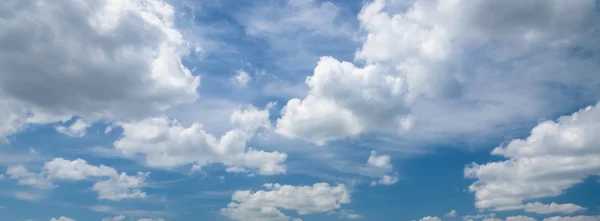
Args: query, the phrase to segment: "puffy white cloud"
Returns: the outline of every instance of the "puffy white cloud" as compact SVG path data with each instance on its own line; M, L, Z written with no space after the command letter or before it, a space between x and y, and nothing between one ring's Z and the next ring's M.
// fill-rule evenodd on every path
M113 217L107 217L102 219L102 221L121 221L125 219L125 216L121 215Z
M392 167L391 161L391 157L388 155L379 155L379 157L375 151L371 151L371 153L368 159L368 164L379 168L383 168L388 169Z
M252 82L252 77L246 72L242 70L238 70L237 72L236 70L236 75L231 78L231 81L238 86L242 87L246 87L251 80Z
M51 220L49 221L75 221L74 219L62 216L58 218L51 218Z
M445 214L446 217L456 217L457 215L457 214L456 210L452 210Z
M560 213L569 214L581 211L586 210L586 208L571 203L563 204L558 204L553 202L549 204L544 204L539 202L535 202L533 203L527 203L524 208L526 212L533 212L539 214L543 214Z
M127 199L146 198L146 193L140 190L145 184L145 180L149 173L138 172L136 176L129 176L124 173L122 173L118 176L111 177L107 180L98 182L93 185L92 190L98 192L98 198L117 201Z
M399 131L403 118L404 100L403 96L404 88L402 80L388 74L382 74L385 70L373 65L362 68L355 67L352 63L338 61L330 57L323 57L318 63L313 75L307 78L306 82L310 89L306 99L291 99L282 111L282 117L277 120L277 132L285 136L293 138L302 138L318 144L323 144L327 141L361 133L365 130L379 128L377 130L392 129L396 126Z
M376 151L371 151L370 155L367 161L367 167L363 168L365 173L370 176L379 177L380 180L372 181L370 185L375 187L377 184L386 185L390 185L394 184L398 181L397 174L385 174L391 172L393 168L391 161L391 156L387 155L377 155Z
M439 217L435 217L427 216L425 217L424 217L418 221L442 221Z
M553 217L546 218L542 221L596 221L600 220L600 216L574 216L566 217L557 216Z
M526 216L522 216L520 215L518 216L514 216L506 217L505 221L536 221L536 219Z
M140 154L145 157L145 163L151 167L170 168L190 164L201 166L212 163L221 163L237 170L242 168L257 169L259 174L270 175L285 173L287 168L281 164L287 158L287 154L276 152L267 152L246 147L247 142L253 135L258 128L270 128L269 115L269 109L273 104L269 104L265 110L259 110L252 106L234 112L231 116L230 121L234 128L226 133L219 139L204 130L201 124L195 123L188 127L183 126L175 120L170 120L165 117L151 118L135 122L123 122L119 124L123 129L123 136L115 142L114 146L128 156Z
M98 166L94 166L89 164L85 160L81 159L77 159L72 161L61 158L56 158L51 161L44 163L44 169L49 179L66 180L81 180L86 179L89 177L111 177L117 175L117 171L113 168L103 165Z
M101 119L115 120L122 119L135 119L162 112L172 106L195 101L200 80L181 64L180 58L187 53L187 45L174 24L175 14L172 6L162 0L96 0L83 2L75 0L48 2L41 0L9 0L0 2L0 18L0 93L2 97L0 115L0 138L18 131L25 123L43 123L67 120L74 116L78 116L90 122ZM75 132L82 127L64 128L67 133Z
M589 106L576 112L569 116L564 116L555 121L546 121L538 124L526 139L516 139L494 149L491 154L509 158L505 161L480 164L473 163L465 169L465 176L478 180L468 188L475 194L477 208L484 209L506 210L523 208L522 201L527 200L560 195L566 189L583 181L587 176L600 175L600 149L596 148L600 145L600 139L594 132L600 130L600 109L597 103L595 107ZM531 204L528 209L547 212L554 209L558 210L576 207L568 206L551 205L546 208L541 208L539 204Z
M298 138L317 144L366 132L399 133L408 139L429 140L462 136L482 134L490 136L495 132L488 129L502 130L516 122L530 121L555 114L585 102L596 101L600 98L597 82L600 78L595 71L599 68L594 51L598 50L597 45L578 42L595 42L599 33L590 30L598 18L593 16L594 0L585 0L570 4L554 0L550 1L528 0L524 2L495 0L489 1L396 1L376 0L365 5L358 16L362 29L367 33L362 46L355 55L355 60L365 64L361 67L329 57L322 57L311 76L305 80L309 90L307 97L290 99L277 122L277 133L292 138ZM556 90L556 85L562 88L577 88L582 91L580 99L574 102L566 90ZM591 58L574 57L572 48L577 48ZM566 101L560 105L555 105L557 100ZM518 108L527 105L529 109Z
M345 185L339 184L336 186L331 186L326 183L317 183L311 186L296 186L276 184L265 184L264 187L268 190L262 190L254 192L249 190L241 191L236 191L232 196L232 202L228 204L226 208L221 209L221 214L233 220L254 221L288 221L292 218L282 213L279 209L292 210L301 215L332 211L340 208L342 204L350 203L350 194Z
M6 173L10 179L14 179L18 180L18 184L31 186L42 189L49 189L54 187L51 181L47 179L44 175L35 173L28 171L25 167L21 165L13 166L8 167Z
M90 125L80 119L77 119L77 120L67 127L61 125L56 127L56 130L60 133L73 137L81 137L85 135L86 131L86 130Z
M396 175L382 175L380 179L371 183L371 186L374 186L378 184L383 185L391 185L396 183L397 181L398 183L398 179Z
M91 190L97 191L99 199L115 200L116 201L124 199L145 198L147 193L140 191L145 184L145 178L150 174L139 172L134 176L129 176L124 173L119 174L115 169L104 165L97 166L89 165L84 159L77 159L72 161L61 158L56 158L51 161L45 162L42 170L38 173L31 172L21 165L12 166L7 169L7 173L11 179L17 179L20 185L27 185L43 189L49 189L55 187L52 182L59 180L69 180L73 181L82 180L93 178L109 178L106 180L96 182Z

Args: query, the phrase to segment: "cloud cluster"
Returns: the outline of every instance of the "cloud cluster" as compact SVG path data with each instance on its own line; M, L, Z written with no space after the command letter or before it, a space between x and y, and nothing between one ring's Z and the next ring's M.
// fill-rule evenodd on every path
M600 128L600 106L589 106L570 115L561 117L554 121L546 121L542 122L532 129L531 133L526 139L516 139L494 149L491 154L508 158L504 161L481 164L474 163L465 169L465 176L477 180L468 189L476 194L476 207L482 209L508 210L524 208L533 212L544 213L559 212L568 213L577 211L583 208L571 204L561 205L553 204L546 206L538 203L523 205L521 201L560 195L565 189L582 182L586 177L600 175L600 138L595 134Z
M316 144L368 132L379 132L404 135L406 139L426 140L471 135L494 135L490 128L502 129L513 123L539 119L600 98L597 83L600 78L595 72L598 68L596 46L579 42L593 42L599 34L589 27L594 26L594 1L590 0L567 4L561 1L497 1L415 1L411 3L400 1L375 0L363 7L358 17L361 27L366 33L365 41L354 57L362 66L328 57L322 57L306 81L309 91L306 97L290 99L277 122L277 132L287 137L302 139ZM581 94L578 100L572 100L568 91L557 89L577 87ZM554 105L557 101L563 101L560 106Z
M118 123L123 129L123 136L113 144L116 148L127 156L141 155L148 166L160 168L172 168L184 165L194 164L198 167L213 163L219 163L228 166L227 172L239 172L248 169L258 170L259 175L273 175L285 173L287 168L281 164L287 157L286 153L274 152L266 152L245 146L259 128L270 128L269 111L273 104L268 104L265 109L260 110L252 106L236 111L231 115L230 122L234 128L226 133L218 139L213 135L203 129L201 124L195 123L188 127L183 126L175 120L170 120L165 117L150 118L139 121Z
M187 52L186 42L174 25L175 13L173 7L162 0L97 0L84 2L73 0L59 1L50 3L42 0L10 0L0 3L0 34L0 96L4 98L0 102L0 139L20 130L26 123L46 123L70 120L74 115L91 122L102 119L113 120L136 119L162 112L172 106L195 101L200 80L181 64L181 59ZM59 127L59 131L74 136L82 136L80 124L75 124L69 128Z
M367 175L377 177L380 179L371 182L370 186L381 185L392 185L398 181L397 174L392 173L393 167L391 160L391 156L387 155L377 155L376 151L371 151L370 155L367 161L367 165L364 169Z
M98 193L98 198L117 201L127 199L145 198L147 194L140 189L145 185L145 180L149 173L138 172L135 176L130 176L125 173L119 173L113 168L104 165L96 166L88 164L84 159L77 159L72 161L61 158L56 158L51 161L44 163L44 166L39 173L30 172L23 165L10 166L6 172L10 179L16 179L20 185L26 185L42 189L48 189L56 187L52 181L76 181L92 179L109 178L96 182L91 189Z
M533 203L528 203L524 206L524 210L527 212L531 212L539 214L544 214L559 213L568 214L575 213L581 211L586 210L586 208L571 203L563 204L558 204L553 202L549 204L544 204L539 202L535 202Z
M58 218L51 218L50 221L74 221L76 220L66 217L62 216Z
M346 186L340 183L336 186L332 186L326 183L317 183L311 186L298 186L275 184L263 184L267 190L262 190L254 192L248 190L235 192L232 197L232 202L228 204L226 208L221 209L221 214L233 220L246 221L288 221L293 219L283 213L279 209L294 211L301 215L326 212L335 210L340 208L342 204L350 203L350 195Z

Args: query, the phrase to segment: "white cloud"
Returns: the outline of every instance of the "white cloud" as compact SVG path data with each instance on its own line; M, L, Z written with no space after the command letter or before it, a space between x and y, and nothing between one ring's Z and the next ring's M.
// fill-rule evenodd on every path
M367 167L363 168L365 173L370 176L379 177L380 180L372 181L370 185L375 186L379 184L382 185L390 185L394 184L398 181L397 174L385 174L391 172L393 167L391 163L391 156L387 155L377 155L376 151L371 151L370 155L367 161Z
M58 218L51 218L50 221L75 221L74 219L62 216Z
M138 221L164 221L164 219L160 218L155 219L147 218L141 218L143 219L138 219Z
M139 118L162 112L172 106L195 101L200 79L191 75L190 71L182 65L180 59L188 52L186 43L174 24L174 8L163 0L128 0L124 1L100 0L83 2L72 0L54 2L50 4L41 0L10 0L0 3L3 18L0 22L0 59L0 88L3 108L0 112L0 138L19 131L25 123L45 123L67 120L76 115L91 123L100 119L114 120ZM82 128L63 128L67 133L79 136Z
M515 122L532 121L564 111L578 104L599 100L597 64L590 59L580 59L573 56L572 47L580 47L591 52L598 49L593 45L576 43L597 40L597 33L587 32L594 23L593 0L579 1L573 4L566 4L561 1L546 1L528 0L518 4L514 1L416 1L412 2L376 0L364 6L358 17L362 28L367 34L362 46L355 55L355 60L365 64L361 67L329 57L322 57L311 76L305 80L309 90L307 97L290 99L277 122L277 132L287 137L302 139L316 144L368 132L381 132L401 134L407 139L438 141L462 136L475 140L480 135L494 136L497 130L505 130ZM570 94L551 85L567 88L577 88L584 92L575 102ZM527 105L529 109L517 108ZM488 12L494 7L494 13Z
M392 167L391 161L391 157L388 155L379 155L379 157L375 151L371 151L371 153L368 159L368 164L376 167L381 168L388 169Z
M600 220L600 216L574 216L566 217L557 216L553 217L546 218L542 221L596 221Z
M457 216L457 212L454 210L452 210L444 215L447 217L455 217Z
M511 216L506 218L505 221L536 221L536 219L526 216L522 216L521 215L517 216Z
M43 196L39 194L36 194L28 192L24 192L18 191L20 192L14 192L13 195L16 198L23 200L33 201L37 201L43 198Z
M558 204L553 202L549 204L544 204L539 202L536 202L532 203L527 203L524 208L526 212L533 212L538 214L542 214L561 213L568 214L575 213L581 211L586 210L586 208L571 203L563 204Z
M86 134L86 130L90 125L80 119L77 119L77 120L67 127L60 125L56 127L56 131L57 131L68 136L75 137L82 137Z
M117 201L123 199L146 198L146 193L140 190L145 184L145 178L150 174L139 172L134 176L129 176L124 173L119 174L115 169L104 165L97 166L89 165L84 159L77 159L72 161L61 158L56 158L51 161L45 162L42 170L38 173L31 172L21 165L12 166L7 169L7 173L11 179L16 179L20 185L27 185L42 189L49 189L55 187L52 181L63 180L72 180L70 181L85 180L91 178L109 178L106 180L95 183L92 189L98 193L98 198Z
M151 167L166 168L171 168L189 164L196 164L200 166L212 163L221 163L231 167L255 169L262 175L272 175L281 174L286 172L285 166L281 164L287 158L287 154L276 152L267 152L246 147L247 142L251 139L257 129L270 127L269 116L269 109L273 104L269 104L265 110L259 110L252 106L234 112L231 116L230 121L234 128L226 133L219 139L204 130L201 124L195 123L186 128L175 120L169 120L165 117L151 118L136 122L123 122L119 124L123 129L123 136L115 142L114 146L128 156L140 154L145 157L145 163Z
M477 208L484 209L506 210L523 208L522 201L527 200L560 195L565 189L582 182L587 176L600 175L600 153L597 148L600 144L600 139L594 132L600 130L600 109L597 104L596 107L589 106L569 116L560 117L557 121L547 121L539 123L532 131L530 136L524 139L516 139L494 149L491 154L509 158L504 161L487 163L482 165L474 163L465 169L465 176L478 180L470 186L469 190L475 193ZM530 208L537 207L535 203ZM556 205L554 209L561 207Z
M439 217L435 217L427 216L425 217L424 217L418 221L442 221Z
M262 190L254 192L249 190L243 191L236 191L232 197L232 202L228 204L227 208L220 209L222 214L232 220L255 221L288 221L292 218L282 213L279 209L295 211L301 215L332 211L340 208L342 204L350 203L350 195L345 185L341 184L335 186L331 186L326 183L317 183L311 186L297 186L274 184L265 184L264 186L267 190Z
M380 179L371 183L371 186L374 186L378 184L383 185L392 185L399 181L398 180L397 176L393 175L383 175Z
M86 160L81 159L77 159L72 161L61 158L56 158L51 161L44 163L44 168L47 175L49 179L64 180L81 180L86 179L89 177L107 177L116 176L117 172L115 169L104 165L97 166L89 165Z
M31 186L42 189L49 189L54 187L51 181L47 179L44 175L35 173L28 171L25 167L21 165L11 166L7 168L6 173L10 179L14 179L18 180L18 184Z
M242 70L238 70L237 72L236 70L236 75L231 78L231 81L240 87L246 87L251 80L252 82L252 77L246 72Z
M359 214L358 215L355 211L349 210L341 210L339 213L339 214L341 218L353 220L362 218L363 216Z
M496 214L495 213L492 213L488 214L482 214L470 215L466 215L462 217L462 220L475 220L482 219L495 218L496 216Z
M121 215L113 217L107 217L102 219L102 221L121 221L125 219L125 216Z
M114 176L107 180L98 182L93 185L92 189L98 193L98 199L104 199L118 201L125 199L132 199L145 198L147 194L140 189L145 185L145 180L149 173L138 172L136 176L129 176L122 172L119 176Z

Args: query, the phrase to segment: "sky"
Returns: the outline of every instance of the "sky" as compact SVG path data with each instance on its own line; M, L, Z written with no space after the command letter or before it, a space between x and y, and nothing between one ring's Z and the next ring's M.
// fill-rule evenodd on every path
M600 221L600 2L593 0L222 0L5 0L0 1L0 221L333 221L350 220L383 221Z

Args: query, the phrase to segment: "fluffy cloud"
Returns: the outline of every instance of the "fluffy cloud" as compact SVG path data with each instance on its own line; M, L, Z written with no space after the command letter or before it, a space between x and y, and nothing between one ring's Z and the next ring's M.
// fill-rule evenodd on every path
M18 184L31 186L42 189L49 189L54 187L51 181L47 179L44 175L35 173L28 171L25 167L21 165L13 166L8 167L6 173L10 179L14 179L18 180Z
M524 216L510 216L505 219L505 221L536 221L536 219L530 217Z
M123 137L115 142L114 146L128 156L133 156L141 153L145 158L146 164L153 167L166 168L171 168L189 164L194 164L201 166L213 163L221 163L230 167L229 172L239 172L242 168L257 169L259 174L270 175L285 173L287 168L281 164L287 158L287 154L276 152L267 152L246 147L247 142L253 135L258 128L270 128L269 109L273 104L269 104L264 110L259 110L252 106L234 112L229 120L234 128L226 133L219 139L204 130L200 124L195 123L188 127L183 126L175 120L170 120L165 117L151 118L135 122L124 122L119 124L123 129Z
M240 87L246 87L248 84L252 79L252 77L246 72L242 70L238 70L236 75L231 78L231 81L235 84Z
M61 125L56 127L56 130L60 133L73 137L81 137L85 135L86 131L86 130L90 125L80 119L77 119L77 120L67 127Z
M309 91L307 97L290 99L277 122L277 132L288 137L301 139L318 144L366 132L380 132L402 134L408 139L431 139L491 133L489 127L501 130L515 122L534 120L551 115L599 98L596 55L597 45L577 43L594 41L599 33L587 29L595 24L593 0L578 1L572 4L556 1L527 0L523 2L495 0L491 1L416 1L412 2L376 0L365 5L358 16L361 26L367 33L362 46L355 55L355 59L365 64L361 67L329 57L322 57L306 81ZM561 88L577 88L583 91L579 99L573 102L567 90L556 90L557 85ZM558 106L554 105L558 99L565 102ZM526 105L527 109L519 108Z
M391 162L391 156L387 155L377 155L376 151L371 151L370 155L367 161L367 165L364 169L365 174L374 177L379 177L379 180L373 181L369 185L374 186L378 184L385 185L392 185L398 181L397 174L388 174L392 172L393 166Z
M375 151L372 151L368 159L368 164L379 168L388 169L392 167L391 162L391 157L388 155L379 155L379 157Z
M439 217L435 217L427 216L425 217L424 217L418 221L442 221Z
M538 202L533 202L535 203L530 203L526 204L524 208L526 212L533 212L539 214L543 214L560 213L569 214L574 213L580 211L586 210L586 208L571 203L563 204L558 204L553 202L550 204L545 204Z
M146 193L141 191L141 187L145 186L145 180L149 173L138 172L136 176L129 176L124 173L119 174L121 175L111 177L107 180L98 182L93 185L92 190L98 192L98 198L117 201L125 199L146 198Z
M76 220L66 217L62 216L58 218L51 218L50 221L74 221Z
M0 94L3 98L0 105L0 138L18 131L25 123L44 123L68 120L73 116L79 116L91 122L101 119L135 119L164 111L172 106L195 101L200 80L181 64L180 58L188 52L186 43L174 25L175 12L172 6L162 0L96 0L83 2L74 0L59 1L50 3L42 0L9 0L0 2L0 18ZM76 132L80 127L58 129L67 133Z
M113 217L107 217L102 219L102 221L121 221L125 219L125 216L121 215Z
M587 176L600 175L600 152L597 148L600 144L600 138L594 134L600 129L600 108L598 104L594 107L590 106L580 110L569 116L564 116L555 121L544 121L531 130L531 135L524 139L516 139L494 149L491 154L509 158L504 161L487 163L482 165L474 163L465 169L465 176L478 180L469 187L470 191L475 192L477 208L503 210L523 208L522 201L527 200L560 195L566 189L583 181ZM552 211L570 212L581 209L570 205L550 205L546 206L534 203L527 206L530 210L544 213Z
M566 217L556 216L554 217L546 218L542 221L596 221L600 220L600 216L576 216Z
M146 193L140 190L145 184L145 178L150 174L139 172L134 176L129 176L124 173L119 174L115 169L104 165L97 166L89 165L85 160L77 159L72 161L61 158L56 158L51 161L45 162L42 170L38 173L31 172L21 165L12 166L7 169L7 173L11 179L16 179L20 185L27 185L43 189L49 189L55 187L51 182L61 180L73 181L90 179L91 178L108 178L108 180L100 181L94 184L92 189L98 193L98 198L118 201L123 199L146 198Z
M264 186L267 190L262 190L254 192L249 190L243 191L236 191L232 197L232 202L228 204L227 208L221 209L221 214L233 220L256 221L288 221L292 218L282 213L279 209L292 210L301 215L332 211L340 208L342 204L350 203L350 195L345 185L341 184L335 186L331 186L326 183L317 183L311 186L297 186L274 184L265 184Z
M444 215L447 217L456 217L457 213L455 210L452 210Z

